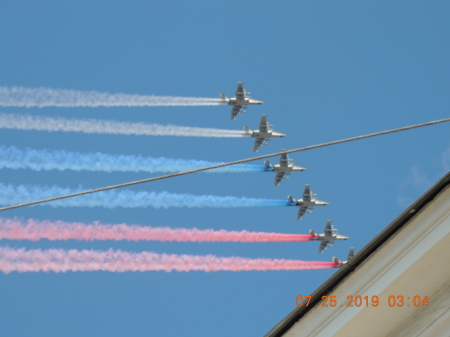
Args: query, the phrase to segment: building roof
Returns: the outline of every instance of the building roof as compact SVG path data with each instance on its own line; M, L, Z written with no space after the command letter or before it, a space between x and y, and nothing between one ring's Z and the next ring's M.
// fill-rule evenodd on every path
M313 292L310 305L308 306L297 307L272 329L264 337L275 337L282 336L310 312L322 301L322 297L327 295L341 285L350 278L357 268L361 270L362 264L375 255L379 248L392 238L407 228L413 229L412 220L415 216L422 212L440 193L450 194L450 171L394 220L352 258L347 264L343 266L318 288ZM410 240L416 242L425 236L423 231ZM445 216L448 218L448 210L450 197L446 196ZM435 255L428 254L428 259L433 258L444 254L435 250ZM378 265L382 259L389 259L392 254L384 255L380 253L383 257L378 259ZM403 274L416 261L416 259L403 269ZM418 259L425 255L425 250L416 258ZM398 242L391 245L391 250L398 245ZM393 265L398 262L390 260L389 262ZM394 279L393 275L389 282L394 283ZM424 228L423 223L415 225ZM431 251L431 245L426 249ZM386 262L382 268L387 268ZM400 279L399 274L394 277ZM428 219L432 213L427 214ZM409 246L415 246L409 242ZM430 264L430 260L427 262L421 262ZM373 262L370 268L374 268ZM419 221L424 221L423 215L421 220ZM440 235L446 234L442 231ZM447 241L450 236L447 234ZM432 244L436 245L437 240ZM405 241L405 236L401 240ZM357 276L361 279L361 274ZM366 280L369 284L371 280ZM402 310L406 314L409 312ZM421 245L422 248L427 245ZM396 260L400 260L399 256Z

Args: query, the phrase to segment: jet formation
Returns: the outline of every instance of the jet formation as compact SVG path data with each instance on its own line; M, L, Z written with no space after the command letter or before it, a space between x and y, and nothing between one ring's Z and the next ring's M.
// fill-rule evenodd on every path
M246 92L243 86L243 82L238 82L238 86L235 93L236 96L232 98L228 98L223 92L220 96L222 104L227 104L233 106L231 113L230 119L235 121L236 116L240 113L246 112L245 110L241 110L247 108L247 105L260 105L265 102L250 98L247 94L251 94L250 92Z
M249 105L260 105L265 102L253 99L249 96L250 92L246 92L243 86L243 82L239 82L235 93L235 97L229 98L223 93L220 95L221 103L231 105L232 107L230 119L235 120L238 114L246 112L244 109ZM275 180L273 185L278 186L283 179L290 179L291 172L302 171L307 169L294 165L293 160L288 158L287 150L283 150L278 164L273 165L268 161L264 161L264 171L276 173ZM257 130L251 130L248 126L244 126L244 134L255 138L254 146L252 151L257 152L260 146L268 145L268 141L273 137L285 137L286 135L282 133L276 132L272 129L273 125L270 125L267 121L267 115L263 114ZM311 192L310 185L306 183L302 199L295 199L289 194L287 206L299 206L298 214L296 219L301 219L307 213L312 213L314 206L324 206L330 203L316 199L316 195ZM323 234L318 234L311 230L310 235L320 241L318 253L322 253L327 247L331 247L336 240L346 240L350 238L337 233L337 229L333 228L331 220L327 220ZM334 256L333 261L339 267L348 262L354 256L354 248L350 248L350 250L347 261L342 262Z
M267 138L278 137L285 137L286 135L278 132L274 132L270 127L274 127L268 123L266 119L267 115L262 115L258 130L251 130L248 126L244 126L244 130L246 135L250 135L251 137L256 138L252 152L257 152L260 146L269 145L265 142L271 140Z
M335 240L347 240L350 238L347 236L341 235L337 233L337 229L334 229L331 220L327 220L327 222L323 234L317 234L312 230L310 230L310 235L316 237L318 241L321 241L319 248L318 253L322 253L324 249L328 247L332 247L332 243L333 245Z

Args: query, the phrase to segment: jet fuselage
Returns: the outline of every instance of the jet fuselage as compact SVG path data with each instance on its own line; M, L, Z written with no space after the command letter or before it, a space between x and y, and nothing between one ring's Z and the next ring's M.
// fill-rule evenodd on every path
M350 237L338 234L334 234L330 236L326 236L325 234L318 234L317 240L322 241L327 241L331 242L337 240L348 240Z
M308 200L298 199L300 200L296 200L296 204L294 205L301 207L307 207L320 206L324 206L330 204L327 202L321 201L316 199L312 199Z
M249 98L239 99L238 99L235 97L228 99L228 105L237 106L257 105L260 105L264 103L265 102Z
M281 133L272 131L264 132L258 131L260 130L254 130L256 131L252 131L252 137L257 138L262 138L281 137L285 137L286 135Z
M299 171L303 171L307 169L301 167L290 164L286 166L282 166L279 164L275 164L277 165L273 165L272 170L274 172L286 172Z

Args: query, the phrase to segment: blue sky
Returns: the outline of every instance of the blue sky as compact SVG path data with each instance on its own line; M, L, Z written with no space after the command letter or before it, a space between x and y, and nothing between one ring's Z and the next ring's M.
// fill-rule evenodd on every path
M222 92L232 97L238 81L245 81L245 88L266 104L251 107L234 121L229 120L229 106L122 108L0 108L0 113L22 113L69 118L89 118L229 129L256 128L261 114L267 114L276 131L288 134L258 151L265 154L448 117L450 77L449 4L443 1L431 3L412 1L365 3L354 1L275 3L251 1L196 2L80 1L74 3L51 1L0 2L0 70L1 86L46 87L130 94L217 97ZM322 231L328 218L349 240L317 254L317 242L279 243L222 243L98 242L1 241L2 246L34 248L116 249L164 253L277 258L329 261L334 254L344 260L350 246L360 249L450 168L449 125L444 124L291 155L297 165L308 168L274 188L272 173L195 174L133 187L130 190L276 199L301 196L305 184L309 184L320 199L331 203L296 221L296 208L161 209L143 208L72 208L32 207L3 212L0 216L85 222L134 223L142 225L304 233L311 229ZM198 336L263 335L294 308L296 295L310 295L334 270L270 272L109 273L105 272L0 274L0 295L2 299L0 334L7 336L124 336L172 335ZM122 136L0 130L0 144L25 148L135 155L215 161L231 161L252 156L252 139ZM149 173L119 173L13 170L2 169L0 183L95 188L150 177Z

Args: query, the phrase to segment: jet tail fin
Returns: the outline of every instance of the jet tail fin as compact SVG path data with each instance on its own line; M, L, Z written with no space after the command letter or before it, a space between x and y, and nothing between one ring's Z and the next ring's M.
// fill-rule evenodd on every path
M310 230L310 235L312 236L316 236L317 235L314 230Z
M342 263L338 258L333 256L332 261L333 262L337 264L342 264Z
M294 200L293 196L289 195L288 196L287 198L288 200L293 202Z
M250 130L248 126L244 126L244 128L243 128L246 133L249 133L253 130Z
M266 166L270 167L271 165L269 161L265 161L264 164Z
M220 96L221 100L225 102L228 102L229 100L229 99L225 94L221 93Z

